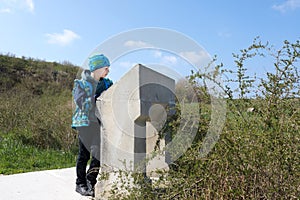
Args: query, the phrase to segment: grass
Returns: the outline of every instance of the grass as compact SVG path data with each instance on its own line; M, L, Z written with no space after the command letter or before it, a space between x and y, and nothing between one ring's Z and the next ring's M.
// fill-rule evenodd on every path
M10 95L0 97L0 106L1 114L0 121L2 125L0 125L0 174L12 174L24 172L71 167L76 165L77 144L76 135L73 131L70 126L71 106L70 108L71 95L67 92L62 92L59 94L52 94L50 97L47 93L39 96L21 94L17 92L12 99Z
M73 152L60 150L48 149L37 148L36 146L28 145L23 144L21 141L17 140L10 136L3 137L3 133L0 139L0 174L11 174L43 170L62 168L66 168L75 166L76 161L76 157Z
M73 81L79 69L69 63L62 64L31 59L32 58L17 58L13 56L0 55L0 94L0 174L10 174L33 171L51 169L70 167L75 166L77 150L77 141L76 132L70 127L72 111L72 93Z

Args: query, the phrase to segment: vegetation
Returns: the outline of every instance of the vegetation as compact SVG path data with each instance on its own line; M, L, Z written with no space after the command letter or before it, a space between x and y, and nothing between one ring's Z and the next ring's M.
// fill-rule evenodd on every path
M134 174L135 187L128 187L130 181L125 181L115 186L112 191L112 199L245 199L300 199L300 90L299 71L300 45L299 41L294 42L284 41L283 46L277 50L268 44L262 44L257 37L251 46L234 55L235 69L225 67L222 63L218 64L215 57L212 63L216 66L215 71L210 74L203 74L199 71L193 72L188 78L199 101L196 105L195 96L190 94L186 99L182 93L180 98L191 105L187 110L195 110L194 105L199 111L197 133L192 145L181 157L171 164L169 171L156 171L160 178L151 184L140 174ZM36 170L71 166L75 164L76 144L76 134L70 129L71 107L71 90L78 68L67 63L63 64L46 62L37 60L0 55L0 113L0 172L5 174ZM215 81L215 77L221 75L225 80L225 84L222 88L227 104L226 120L219 139L212 150L204 158L200 153L204 139L212 121L211 116L211 97L207 91L205 80ZM179 128L181 109L178 105L178 112L166 124L161 134L168 132L175 136ZM272 67L264 77L257 77L249 72L249 66L262 67L260 63L270 63ZM120 172L120 177L130 178L131 174L126 172ZM121 194L118 189L121 187L129 191L128 195ZM177 86L177 91L183 91ZM186 83L182 82L183 88ZM100 174L105 178L105 174Z
M0 155L1 159L0 166L0 174L10 174L33 171L53 169L69 167L73 167L75 162L76 157L73 152L69 151L58 150L50 148L46 149L41 148L37 148L36 146L24 144L19 139L15 139L11 136L2 137L0 144Z
M216 65L216 70L210 74L203 74L199 71L192 73L189 79L194 88L196 94L200 95L199 107L200 111L198 132L193 145L177 160L171 165L169 171L157 171L160 176L158 181L149 184L141 174L135 174L136 187L128 187L128 182L124 181L123 188L129 190L129 196L118 192L113 186L112 199L215 199L299 199L300 195L300 93L299 69L300 47L299 41L292 43L285 41L282 47L277 50L268 44L262 44L257 37L251 46L233 55L236 66L235 70L224 67L222 63ZM213 80L219 75L226 79L226 85L222 87L227 103L226 120L219 139L214 148L204 158L200 153L206 133L210 125L211 119L210 97L205 84L199 84L204 80ZM248 63L256 63L255 68L260 68L260 62L254 62L261 59L272 60L272 69L263 77L258 78L249 73ZM175 134L179 129L180 113L164 127L163 133L170 131ZM218 61L214 57L214 64Z
M42 61L29 58L17 58L11 55L0 55L0 88L1 92L0 101L0 173L6 174L45 169L75 166L75 155L77 143L75 132L70 128L72 108L72 101L71 92L73 85L73 81L78 71L78 68L67 62L63 64Z

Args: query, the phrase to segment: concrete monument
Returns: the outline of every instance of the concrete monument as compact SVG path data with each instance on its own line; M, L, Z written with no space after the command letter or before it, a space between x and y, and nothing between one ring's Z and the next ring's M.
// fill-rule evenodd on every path
M157 138L157 132L164 124L168 114L168 108L175 107L175 81L167 76L157 72L140 64L138 64L125 74L122 78L106 91L98 98L96 103L97 109L96 114L101 120L101 138L100 151L101 173L109 176L104 180L99 180L96 186L96 198L105 198L105 195L109 196L108 192L110 191L113 185L117 185L120 180L119 174L114 173L120 170L128 172L137 172L146 174L147 170L154 170L158 166L162 166L160 162L164 163L164 159L158 158L150 164L146 165L145 160L154 148Z

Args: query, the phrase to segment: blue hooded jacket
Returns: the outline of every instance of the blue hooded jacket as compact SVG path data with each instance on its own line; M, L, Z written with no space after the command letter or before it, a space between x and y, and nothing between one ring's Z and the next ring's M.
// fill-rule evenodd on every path
M73 113L72 120L72 128L87 126L88 127L91 121L96 122L98 121L95 115L95 105L96 99L100 96L102 92L106 90L113 84L111 80L106 78L101 78L98 82L91 76L91 72L88 70L84 70L81 75L81 79L74 79L74 87L72 92L74 100L75 105L75 109Z

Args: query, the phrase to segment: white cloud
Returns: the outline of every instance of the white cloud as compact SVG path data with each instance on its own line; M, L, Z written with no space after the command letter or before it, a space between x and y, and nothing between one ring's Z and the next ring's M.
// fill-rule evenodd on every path
M160 51L155 51L154 53L154 57L157 58L161 58L162 56L162 52Z
M122 61L124 62L120 62L115 65L118 65L123 68L128 69L129 69L137 64L138 63L127 61Z
M176 56L170 55L165 55L162 51L156 50L154 53L154 57L160 59L160 64L165 65L173 65L177 64L178 60Z
M202 51L197 52L193 51L185 52L181 52L180 55L186 59L193 64L198 65L196 66L200 66L208 63L206 62L211 59L210 58L209 54L205 51L204 50Z
M286 0L286 1L280 4L273 5L272 8L275 10L277 10L281 12L282 13L284 13L290 10L294 10L300 8L300 0Z
M25 3L30 12L34 12L34 4L33 0L26 0Z
M219 33L218 31L218 36L222 38L230 38L232 36L230 32L226 31L220 31Z
M1 3L4 8L3 7L0 11L2 13L12 13L18 10L24 11L28 11L32 13L33 13L35 8L33 0L0 0Z
M163 56L162 58L162 62L168 64L172 64L172 65L177 63L177 57L173 56Z
M65 29L64 28L63 33L55 33L49 34L51 33L46 34L46 36L48 39L48 43L52 44L56 44L64 46L69 44L73 42L75 39L79 39L81 37L75 33L74 32L70 30Z
M9 8L2 8L4 9L0 9L0 13L11 13L13 11Z
M146 43L142 41L138 41L128 40L130 41L126 41L124 44L125 47L136 48L152 47L151 46L151 45Z

